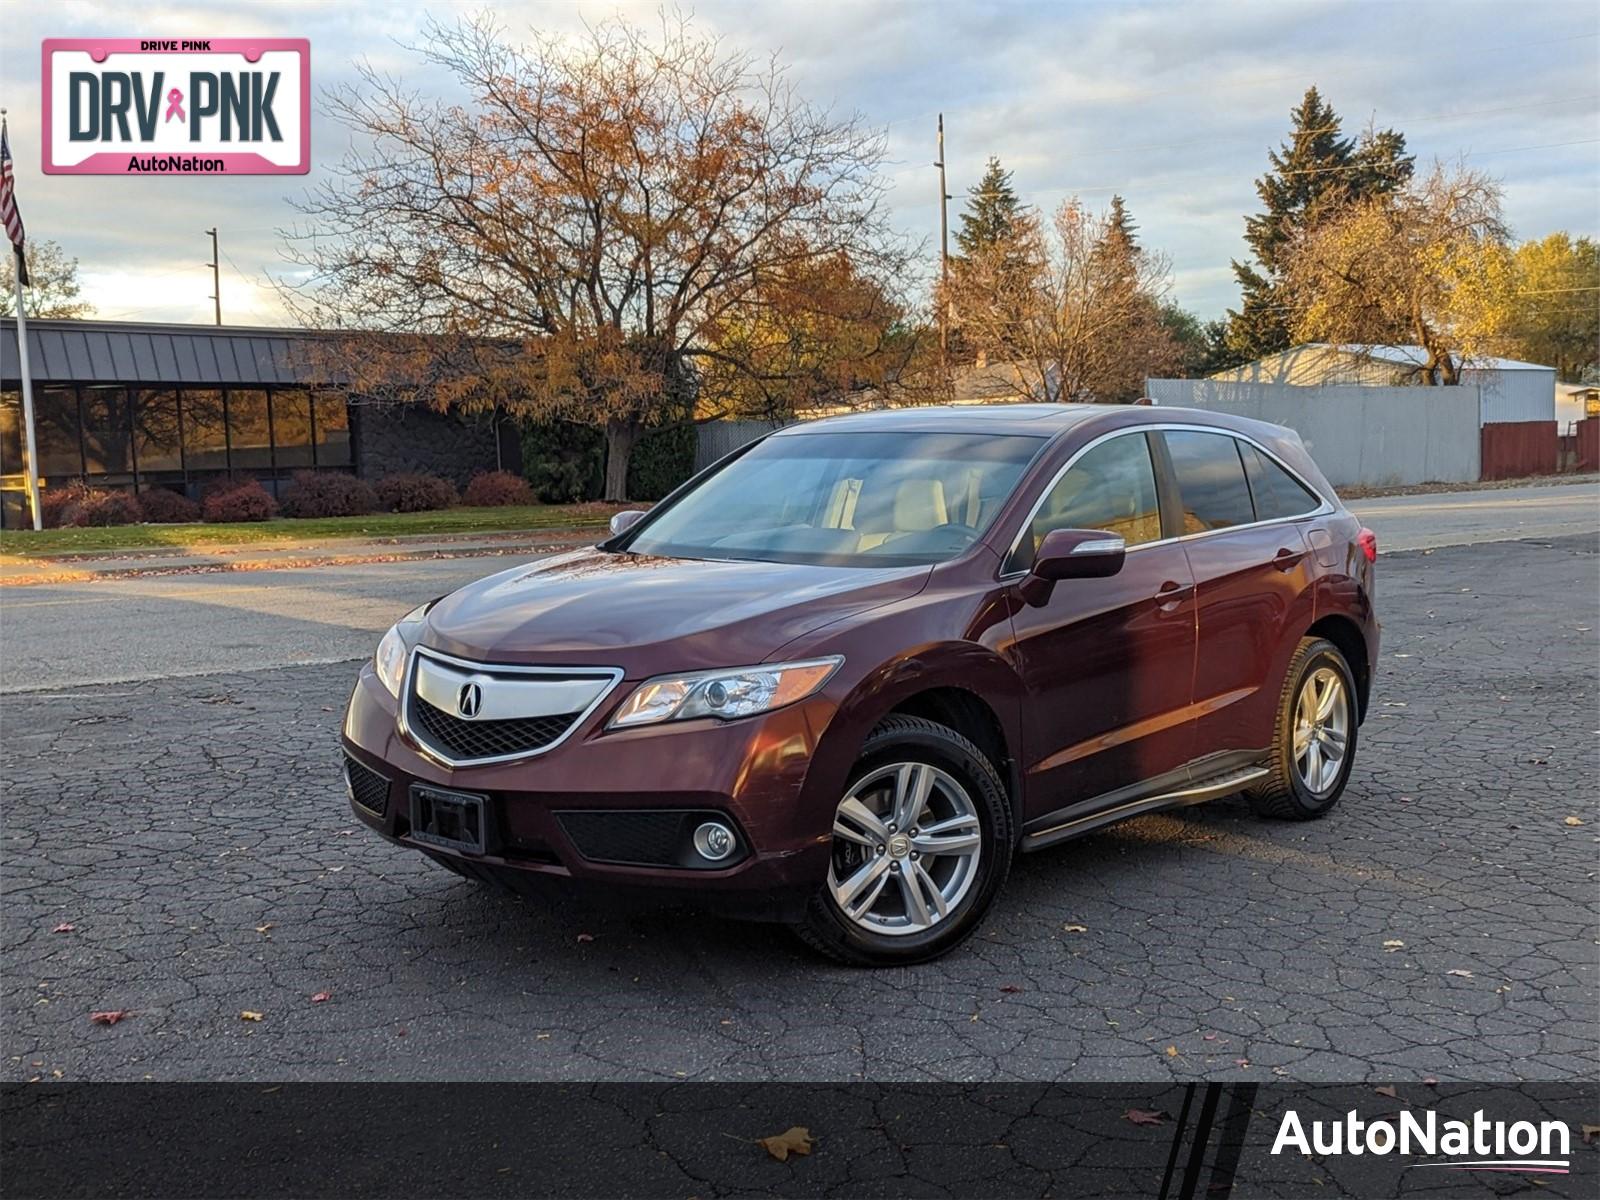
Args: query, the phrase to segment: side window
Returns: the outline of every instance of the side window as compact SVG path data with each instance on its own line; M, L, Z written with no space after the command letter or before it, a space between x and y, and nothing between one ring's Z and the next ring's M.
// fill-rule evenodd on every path
M1271 520L1298 516L1311 512L1320 506L1321 500L1273 460L1252 445L1240 441L1239 450L1244 460L1258 520Z
M1227 434L1189 431L1168 431L1164 434L1174 469L1181 501L1183 534L1187 535L1250 523L1256 519L1249 488L1236 440Z
M1044 536L1055 529L1072 528L1103 530L1121 535L1129 546L1158 540L1162 535L1155 476L1146 436L1138 432L1111 438L1089 450L1054 484L1007 564L1007 571L1027 570Z

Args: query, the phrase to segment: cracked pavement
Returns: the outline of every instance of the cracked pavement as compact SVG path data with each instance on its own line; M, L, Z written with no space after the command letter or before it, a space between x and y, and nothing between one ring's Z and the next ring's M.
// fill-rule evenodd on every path
M987 924L955 954L926 966L867 972L822 963L782 929L675 913L529 904L485 891L369 834L349 813L339 773L338 722L356 664L318 663L7 695L0 746L4 1079L89 1080L899 1080L1136 1081L1577 1080L1600 1071L1597 1019L1597 545L1589 536L1387 555L1380 563L1381 670L1348 793L1328 819L1301 825L1256 821L1236 798L1128 823L1019 861ZM114 1026L90 1024L91 1011L129 1010Z

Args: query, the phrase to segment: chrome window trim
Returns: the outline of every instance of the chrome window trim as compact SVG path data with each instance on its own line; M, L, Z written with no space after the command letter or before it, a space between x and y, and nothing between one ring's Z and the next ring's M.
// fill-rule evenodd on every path
M1332 514L1336 511L1335 506L1321 491L1270 449L1249 435L1221 427L1175 422L1134 426L1107 432L1092 439L1073 453L1051 478L1019 526L1015 535L1001 559L1001 568L996 578L1001 581L1026 577L1028 570L1005 571L1004 566L1016 552L1045 501L1068 471L1089 451L1117 437L1172 431L1200 432L1235 438L1254 447L1320 500L1320 505L1300 514L1241 524L1228 527L1127 545L1126 553L1131 554L1148 548L1176 544L1248 529L1267 527ZM1160 492L1159 465L1152 459Z
M419 645L413 647L408 655L396 712L397 727L407 744L432 761L450 768L473 767L527 760L544 755L567 741L594 713L614 691L624 676L624 669L616 667L567 667L518 665L469 660ZM462 759L453 758L428 743L413 731L408 720L416 661L421 655L450 665L493 675L544 675L604 677L610 681L559 737L547 744L532 750L503 755Z

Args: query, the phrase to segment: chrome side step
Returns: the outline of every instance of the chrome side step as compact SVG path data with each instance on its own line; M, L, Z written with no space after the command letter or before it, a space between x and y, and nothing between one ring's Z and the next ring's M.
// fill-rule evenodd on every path
M1128 802L1082 816L1025 836L1021 843L1021 850L1030 851L1089 832L1104 825L1153 811L1188 806L1235 793L1270 773L1266 767L1254 766L1235 770L1191 785L1184 788Z

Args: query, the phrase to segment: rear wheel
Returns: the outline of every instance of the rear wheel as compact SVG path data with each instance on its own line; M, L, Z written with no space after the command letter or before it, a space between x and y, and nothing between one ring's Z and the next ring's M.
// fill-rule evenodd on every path
M1007 793L994 766L972 742L950 728L915 717L890 717L869 736L835 813L829 873L798 928L801 937L820 952L852 965L905 964L928 960L946 952L975 931L1008 873L1013 845L1013 827Z
M1304 638L1301 642L1287 672L1280 703L1268 776L1247 793L1257 815L1282 819L1312 819L1328 811L1342 795L1353 763L1357 739L1358 712L1354 679L1349 665L1337 647L1322 638Z

